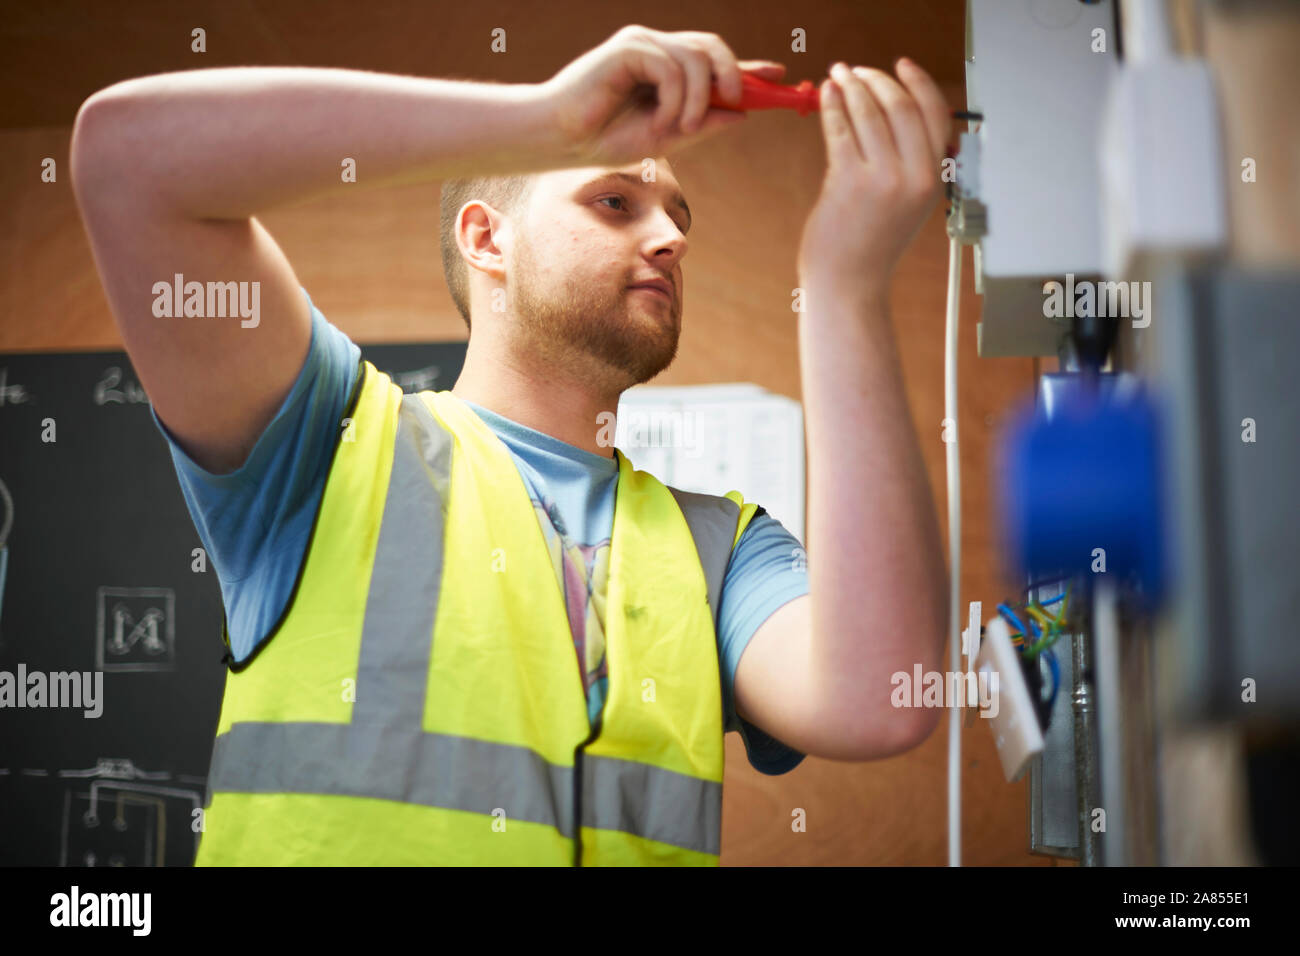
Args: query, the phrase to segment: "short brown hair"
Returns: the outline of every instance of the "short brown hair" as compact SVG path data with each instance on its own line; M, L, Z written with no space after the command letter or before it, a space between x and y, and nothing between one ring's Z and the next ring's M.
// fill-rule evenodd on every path
M440 244L444 272L449 291L467 327L471 331L468 270L455 239L455 224L460 209L470 200L480 200L507 215L513 216L523 207L536 177L531 173L514 175L447 180L442 184L440 198Z

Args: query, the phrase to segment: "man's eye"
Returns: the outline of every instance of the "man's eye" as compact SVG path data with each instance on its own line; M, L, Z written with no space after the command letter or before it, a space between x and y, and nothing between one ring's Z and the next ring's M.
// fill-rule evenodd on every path
M608 197L603 197L597 201L602 202L613 201L617 202L622 203L626 206L626 202L624 198L620 196L610 196Z

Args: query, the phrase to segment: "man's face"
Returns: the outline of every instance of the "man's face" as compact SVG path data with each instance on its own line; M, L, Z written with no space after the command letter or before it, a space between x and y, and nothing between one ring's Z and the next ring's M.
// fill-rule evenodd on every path
M517 325L517 344L532 354L576 373L599 376L604 387L626 388L653 378L674 361L680 332L683 289L681 261L687 249L690 215L666 159L656 163L656 182L642 182L641 164L549 171L538 175L516 229L507 272L507 302ZM665 280L671 285L668 295L632 286L654 279Z

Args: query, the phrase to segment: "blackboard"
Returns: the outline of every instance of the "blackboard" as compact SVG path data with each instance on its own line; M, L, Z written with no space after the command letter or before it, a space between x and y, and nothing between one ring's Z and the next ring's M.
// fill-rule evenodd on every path
M15 353L0 357L0 483L0 536L8 524L7 571L0 600L0 701L6 680L12 697L0 710L0 865L131 866L192 865L197 847L196 808L201 808L224 684L220 585L186 508L165 439L152 421L147 400L125 352ZM466 343L361 345L362 355L407 391L451 389L463 366Z

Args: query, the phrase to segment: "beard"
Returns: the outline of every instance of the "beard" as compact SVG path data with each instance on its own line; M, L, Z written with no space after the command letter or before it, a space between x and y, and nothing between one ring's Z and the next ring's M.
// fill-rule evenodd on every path
M516 342L529 356L545 360L551 368L562 369L572 378L601 382L601 387L619 391L654 378L675 360L680 330L680 303L676 296L668 306L656 303L621 284L615 288L567 275L557 287L547 284L547 274L527 240L516 244L516 262L507 290L508 309L516 321Z

